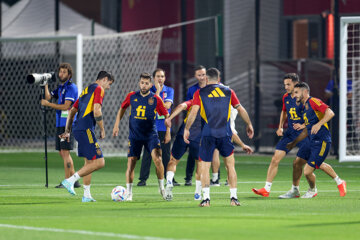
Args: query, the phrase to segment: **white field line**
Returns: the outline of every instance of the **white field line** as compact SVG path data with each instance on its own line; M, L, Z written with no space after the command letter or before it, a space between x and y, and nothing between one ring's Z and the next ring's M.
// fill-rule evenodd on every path
M158 237L142 236L125 234L121 234L108 232L98 232L82 230L70 230L66 229L50 228L43 228L27 226L16 225L4 224L0 224L0 228L4 228L17 229L33 231L48 232L69 233L74 234L87 235L96 236L107 237L122 238L129 239L150 240L175 240L172 238L162 238Z

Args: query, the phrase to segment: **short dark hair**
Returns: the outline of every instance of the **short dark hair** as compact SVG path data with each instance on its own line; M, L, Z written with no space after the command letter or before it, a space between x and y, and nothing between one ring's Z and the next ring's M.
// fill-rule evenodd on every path
M150 73L144 72L142 74L141 72L140 79L142 78L145 79L149 79L151 83L151 78L152 80Z
M102 79L106 77L108 78L108 81L110 81L114 82L114 77L110 72L104 71L100 71L97 76L96 80L98 80Z
M152 77L153 75L153 79L155 77L156 73L161 71L164 72L165 75L165 70L164 70L160 68L156 68L153 72Z
M205 69L206 71L206 69L203 65L199 65L195 67L194 72L198 71L199 70Z
M206 74L209 80L211 81L215 81L220 78L220 71L216 68L209 68L206 72Z
M298 83L293 87L296 88L300 88L308 90L309 94L310 92L310 88L308 84L304 82L300 82Z
M300 81L299 77L297 73L288 73L284 75L283 80L287 79L291 79L293 83L294 82L298 82Z
M70 75L69 79L71 79L73 74L73 70L70 64L65 62L63 64L62 62L59 66L58 70L59 72L61 68L66 69L67 69L68 73L69 77Z

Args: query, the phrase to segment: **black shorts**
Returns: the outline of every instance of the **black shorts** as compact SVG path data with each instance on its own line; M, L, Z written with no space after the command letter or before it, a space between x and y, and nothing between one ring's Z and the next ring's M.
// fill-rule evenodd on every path
M73 150L74 144L74 137L71 131L70 136L70 142L69 142L66 140L60 139L59 136L60 135L65 132L65 127L57 127L56 130L56 134L55 138L56 144L56 150L60 151L61 150Z

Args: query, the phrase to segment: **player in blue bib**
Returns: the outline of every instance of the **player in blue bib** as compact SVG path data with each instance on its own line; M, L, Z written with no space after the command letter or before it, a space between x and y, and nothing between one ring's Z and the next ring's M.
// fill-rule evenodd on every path
M299 142L306 138L310 138L310 156L304 168L304 174L306 177L310 187L308 191L301 198L312 198L317 196L316 178L314 173L315 169L321 169L332 178L336 183L341 197L346 196L346 182L338 177L336 173L330 165L324 162L329 152L331 144L331 135L329 130L328 123L333 117L336 114L324 103L320 99L314 98L310 96L310 87L305 83L299 83L295 85L294 92L297 102L302 104L302 117L305 123L306 127L296 139L287 145L290 150Z
M276 149L268 168L266 182L264 188L258 189L253 188L252 191L256 194L266 197L269 196L273 180L277 174L280 161L284 158L289 151L286 147L286 145L296 139L297 137L305 126L301 116L301 104L296 102L296 99L294 93L294 87L299 81L299 76L295 73L287 73L283 78L284 85L286 92L283 96L283 106L280 117L279 127L276 132L277 135L282 137L276 146ZM309 157L310 152L309 147L309 139L305 139L297 144L299 148L296 158L293 163L293 181L292 188L286 193L278 197L280 198L297 198L300 196L299 185L302 173L302 168ZM288 121L288 128L284 134L283 127L286 120Z
M143 146L150 153L156 167L156 173L158 178L160 194L165 198L164 179L164 167L162 161L162 154L155 121L156 119L156 113L168 119L169 115L165 107L163 102L160 97L150 91L152 85L150 73L141 73L139 83L140 91L134 92L130 92L122 103L117 115L113 130L113 136L118 136L119 132L119 124L125 113L126 109L130 106L129 127L129 139L128 162L126 173L126 182L128 194L127 201L132 201L132 190L134 175L134 171L136 164L136 162L140 157ZM171 138L169 130L166 130L165 143L170 142Z

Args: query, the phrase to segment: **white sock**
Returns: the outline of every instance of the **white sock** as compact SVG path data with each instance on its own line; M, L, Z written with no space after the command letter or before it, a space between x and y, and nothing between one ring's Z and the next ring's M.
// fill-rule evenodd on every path
M212 173L212 180L214 183L217 179L218 181L218 173Z
M266 182L265 187L264 187L266 191L270 192L272 184L271 182Z
M210 201L210 188L208 187L206 188L202 188L203 198L204 200L209 199Z
M66 180L72 184L74 184L78 179L79 181L80 177L77 171L75 174L68 178Z
M201 194L202 186L201 181L200 180L196 180L196 186L195 193Z
M339 178L339 176L335 176L337 177L333 178L337 185L340 185L342 183L342 179Z
M230 198L236 198L237 200L237 188L230 188Z
M90 191L90 185L83 185L84 191L84 197L88 198L92 198Z
M132 191L133 183L126 183L127 190L128 194L132 194Z
M299 186L292 185L292 186L291 190L294 191L299 191Z
M172 171L167 171L166 175L167 183L167 184L172 185L173 185L174 172Z
M163 190L164 188L164 179L158 179L159 187L160 190Z
M314 192L318 192L317 191L316 185L314 188L310 188L310 191Z

